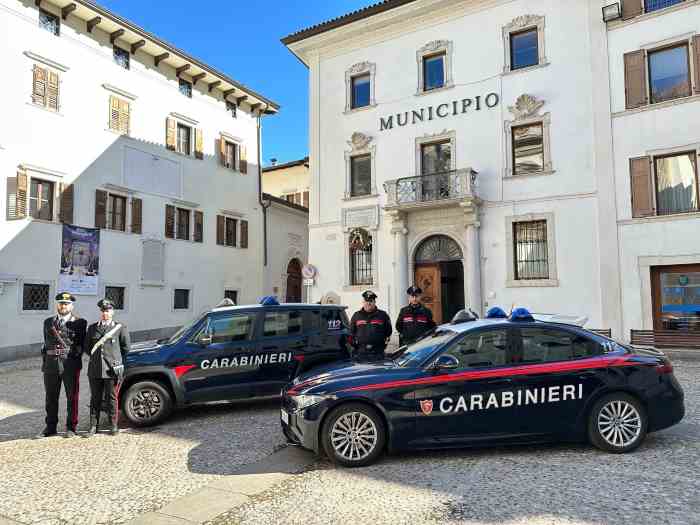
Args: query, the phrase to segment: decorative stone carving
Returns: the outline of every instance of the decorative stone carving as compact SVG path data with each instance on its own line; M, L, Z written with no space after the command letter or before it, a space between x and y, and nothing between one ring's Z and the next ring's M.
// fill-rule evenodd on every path
M527 15L522 15L515 18L505 27L508 31L518 30L530 26L534 26L538 24L544 17L530 14L525 14Z
M417 88L416 95L421 95L432 91L424 91L424 75L423 58L429 55L439 52L444 52L445 56L444 71L445 75L444 84L441 89L452 87L454 85L452 68L453 54L453 41L443 39L430 41L416 51L417 79Z
M434 40L429 42L422 47L417 51L422 54L429 53L443 49L448 47L451 43L447 40Z
M523 94L518 97L514 106L509 106L508 109L513 115L515 120L517 121L536 116L545 103L543 100L539 100L534 96L527 94Z
M364 61L353 64L345 72L346 98L345 113L362 110L376 106L375 95L375 82L376 64L368 61ZM367 74L368 72L370 76L370 96L369 105L358 107L360 108L352 108L352 79L357 76Z
M374 64L368 61L363 61L365 62L360 62L355 64L348 68L347 73L354 76L355 75L366 72L371 71L374 66Z
M353 153L359 150L366 150L369 146L373 139L372 137L363 133L359 132L355 132L351 135L351 139L347 143L351 148Z

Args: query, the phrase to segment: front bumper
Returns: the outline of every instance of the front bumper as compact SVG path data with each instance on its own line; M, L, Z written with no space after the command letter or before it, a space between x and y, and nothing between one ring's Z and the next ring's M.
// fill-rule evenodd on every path
M297 410L295 405L289 396L284 396L282 400L282 409L287 415L287 421L285 422L280 412L280 421L283 433L292 442L304 448L320 454L320 447L318 438L319 434L321 418L321 411L319 405L315 405L301 410Z

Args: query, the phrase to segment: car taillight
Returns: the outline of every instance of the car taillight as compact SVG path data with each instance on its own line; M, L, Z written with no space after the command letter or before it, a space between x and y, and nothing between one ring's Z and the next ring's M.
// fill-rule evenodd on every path
M673 372L673 367L671 363L667 361L662 363L661 363L656 366L656 370L659 375L668 374L674 373Z

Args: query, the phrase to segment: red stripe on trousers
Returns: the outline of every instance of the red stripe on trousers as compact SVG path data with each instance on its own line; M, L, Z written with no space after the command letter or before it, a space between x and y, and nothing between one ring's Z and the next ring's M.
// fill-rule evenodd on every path
M79 387L80 375L81 371L79 368L76 372L73 393L72 413L73 415L71 423L74 431L77 427L79 418L78 409L79 411Z

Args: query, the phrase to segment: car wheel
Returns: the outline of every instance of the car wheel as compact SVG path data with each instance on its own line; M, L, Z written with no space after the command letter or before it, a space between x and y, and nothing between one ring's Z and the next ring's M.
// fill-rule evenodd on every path
M593 407L589 416L588 427L589 438L592 444L602 450L615 453L623 453L632 451L642 443L646 435L648 421L645 409L637 399L625 393L619 392L607 395L598 400Z
M359 467L369 465L376 461L383 451L386 441L386 430L382 419L376 410L366 405L358 403L350 403L339 406L330 413L323 426L321 439L323 447L328 457L335 463L348 467Z
M168 391L161 383L154 381L141 381L133 384L129 387L123 399L123 412L128 421L133 425L139 427L152 426L157 424L164 420L170 413L173 407L172 397Z

